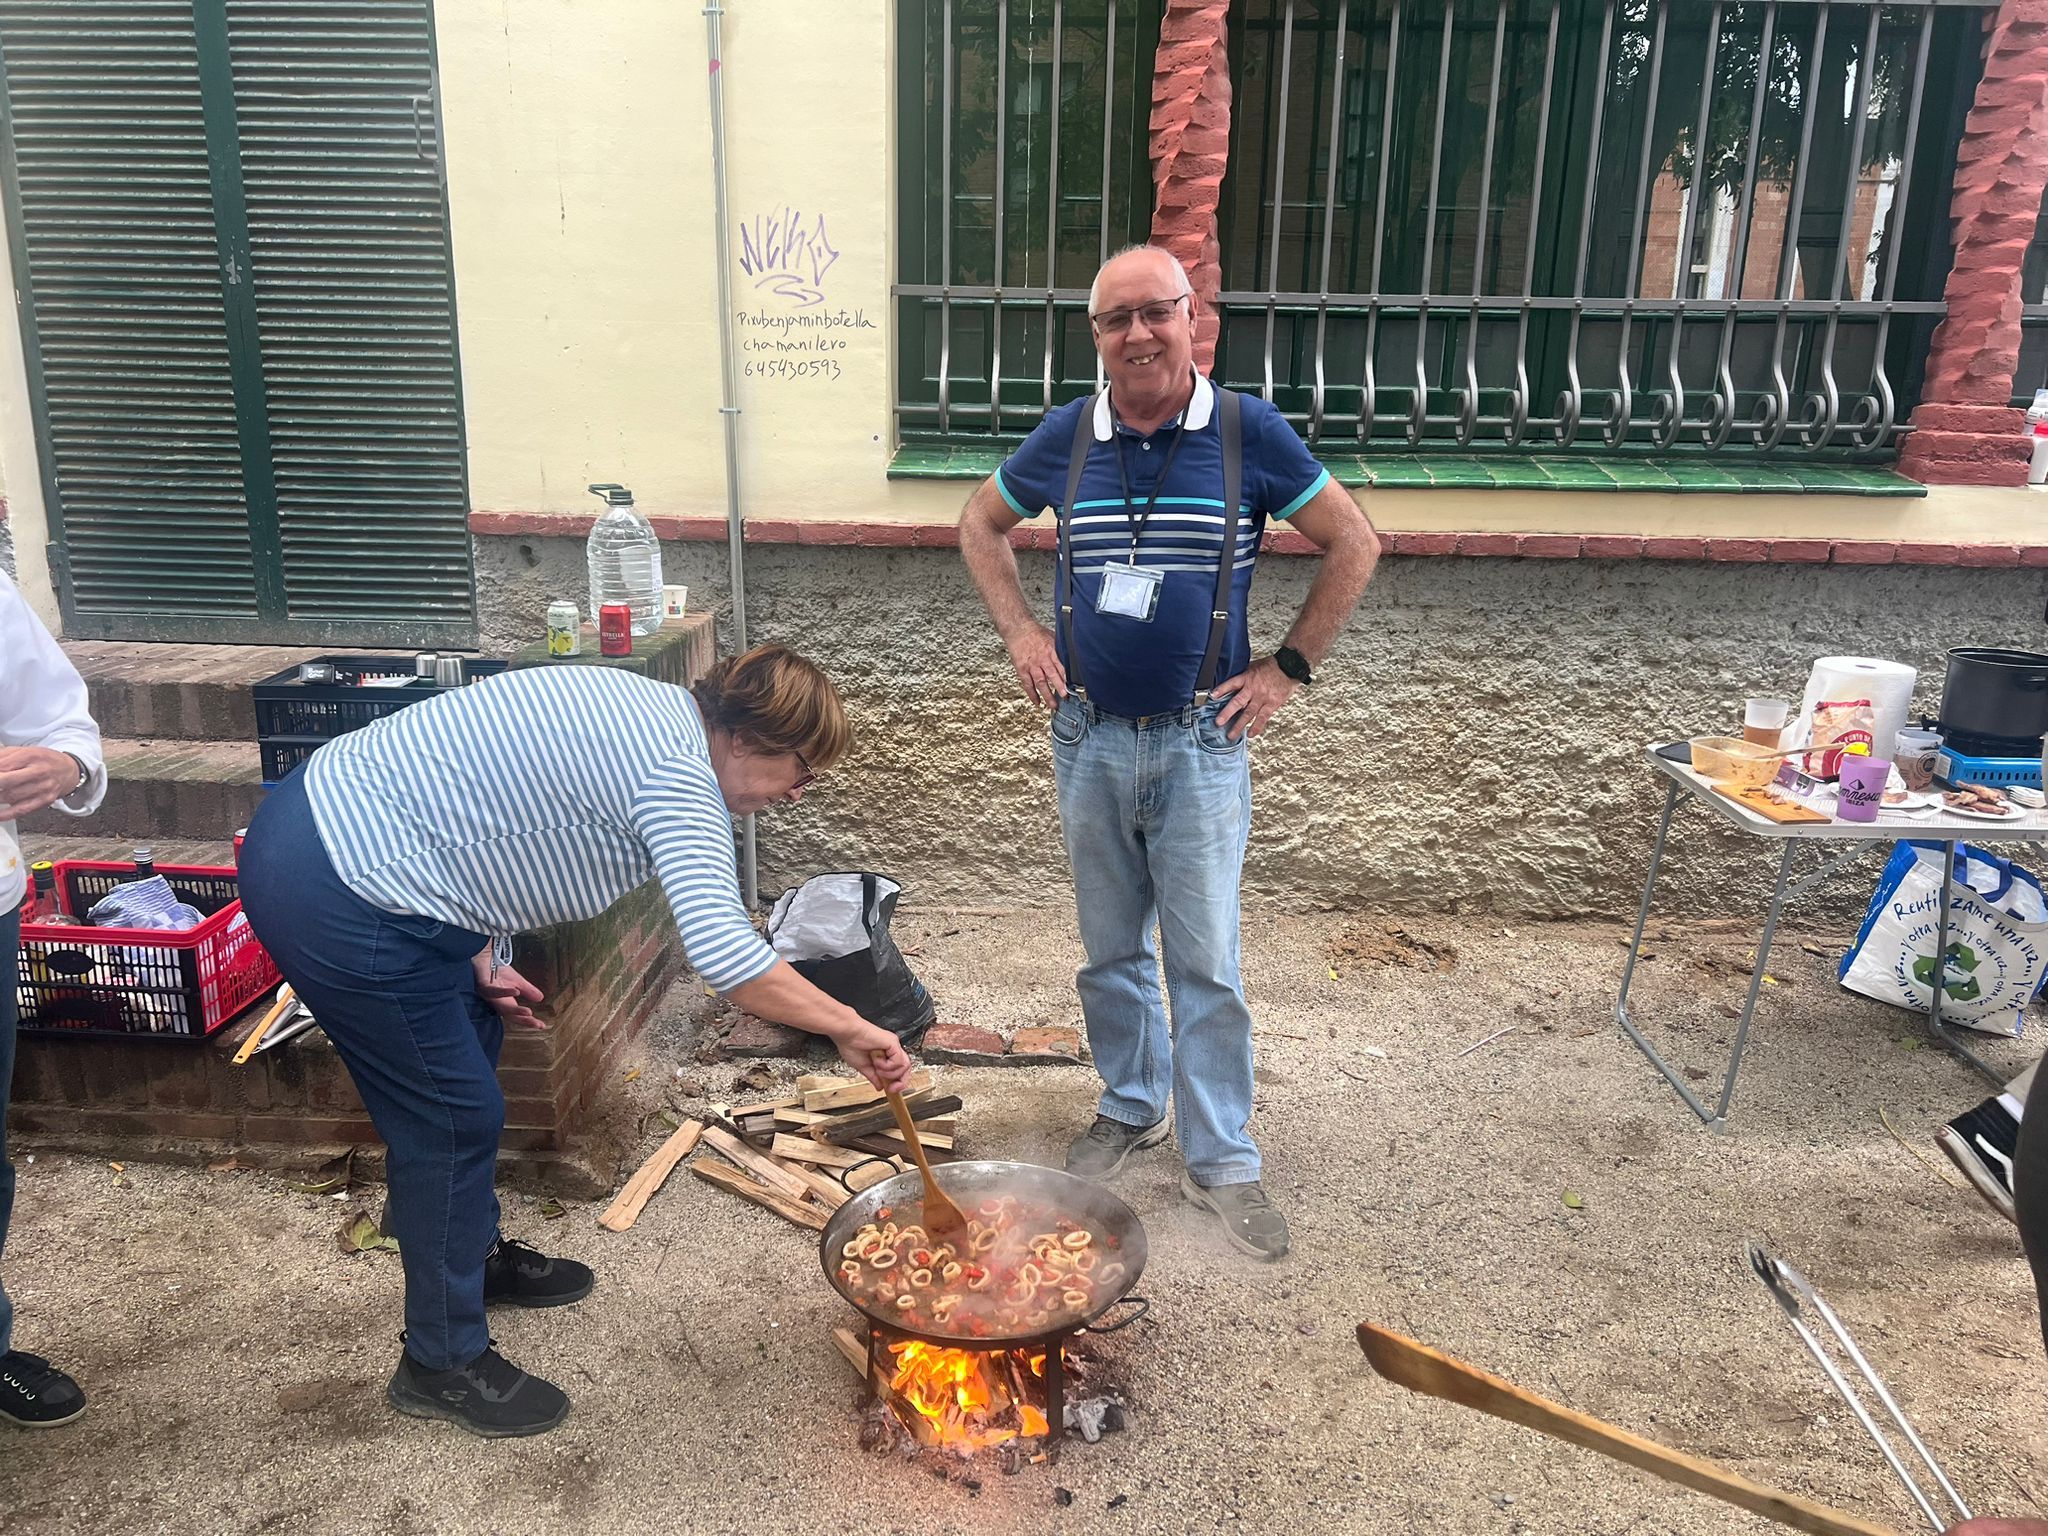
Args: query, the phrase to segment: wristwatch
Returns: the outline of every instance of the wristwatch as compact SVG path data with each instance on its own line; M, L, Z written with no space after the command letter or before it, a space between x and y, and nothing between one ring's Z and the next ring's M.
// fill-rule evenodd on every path
M1313 682L1312 672L1308 661L1300 652L1284 644L1276 652L1274 658L1281 671L1289 678L1305 686Z
M91 771L86 762L76 754L67 751L63 754L70 758L77 767L79 776L76 782L65 798L75 795L87 785L91 777Z

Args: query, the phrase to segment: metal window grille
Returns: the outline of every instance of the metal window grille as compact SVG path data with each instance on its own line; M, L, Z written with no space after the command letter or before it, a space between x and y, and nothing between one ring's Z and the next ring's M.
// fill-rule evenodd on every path
M1275 401L1317 449L1723 453L1882 458L1894 451L1940 302L1952 160L1978 67L1981 11L1969 0L1858 4L1817 0L1250 0L1232 15L1233 144L1222 212L1219 379ZM923 325L923 376L905 381L904 438L1010 438L1094 380L1083 309L1087 274L1062 258L979 273L959 259L964 205L959 195L926 207L955 248L898 288L900 309L939 304L938 346ZM1094 112L1106 150L1149 99L1149 77L1116 67ZM1081 5L987 0L998 35L1025 15L1054 36L1073 33ZM1049 208L1066 206L1057 151L1033 189ZM939 126L959 119L958 73L934 86ZM957 37L969 26L967 0L932 5ZM1014 44L994 48L998 103ZM1047 134L1074 133L1072 112L1051 114ZM997 165L995 204L1016 206ZM979 343L961 367L960 336Z

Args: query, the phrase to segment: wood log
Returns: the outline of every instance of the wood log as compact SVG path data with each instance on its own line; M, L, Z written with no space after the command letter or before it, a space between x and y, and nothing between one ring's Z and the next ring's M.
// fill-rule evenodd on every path
M878 1135L857 1138L845 1145L850 1147L895 1159L901 1167L906 1146L900 1139L891 1140ZM928 1160L937 1165L961 1160L958 1154L941 1148L930 1148L927 1152Z
M812 1197L829 1210L836 1210L852 1198L852 1191L825 1172L813 1167L792 1163L789 1170L802 1179L809 1189Z
M736 1106L730 1113L735 1120L771 1113L779 1109L801 1105L801 1092Z
M866 1342L850 1328L836 1326L833 1330L833 1339L836 1346L860 1379L864 1381L868 1378L868 1354Z
M810 1112L826 1112L856 1108L883 1102L883 1094L864 1079L849 1079L836 1086L818 1088L803 1093L803 1107ZM915 1071L904 1091L907 1100L933 1088L935 1076L929 1068Z
M848 1145L855 1138L870 1135L895 1126L895 1115L885 1102L875 1107L833 1117L828 1121L816 1122L805 1128L812 1138L836 1145ZM912 1108L913 1119L933 1119L958 1112L963 1106L957 1095L929 1099Z
M746 1174L719 1163L700 1158L690 1166L699 1177L768 1209L796 1225L815 1231L822 1231L830 1218L823 1208L809 1202L792 1199Z
M778 1108L774 1113L774 1123L779 1126L802 1128L836 1118L832 1116L806 1111L800 1108Z
M921 1145L927 1149L936 1149L949 1151L954 1149L955 1139L952 1135L927 1128L923 1122L918 1122L918 1132ZM883 1140L892 1140L907 1147L908 1143L899 1130L889 1128L877 1133Z
M843 1124L849 1117L843 1114L823 1114L791 1108L776 1110L774 1119L776 1126L783 1129L807 1130L814 1125ZM959 1117L956 1113L926 1114L929 1105L945 1101L927 1097L923 1103L912 1102L912 1114L922 1133L928 1128L936 1134L951 1135L957 1132Z
M703 1134L702 1140L745 1171L752 1174L790 1199L801 1201L809 1192L808 1185L793 1169L758 1151L719 1127L707 1127Z
M702 1121L690 1120L684 1122L635 1173L599 1219L600 1224L612 1231L622 1232L631 1228L648 1201L682 1160L694 1149L704 1129Z

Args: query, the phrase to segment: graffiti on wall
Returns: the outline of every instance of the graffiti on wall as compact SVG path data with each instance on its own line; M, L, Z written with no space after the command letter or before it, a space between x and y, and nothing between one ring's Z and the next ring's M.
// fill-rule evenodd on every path
M843 358L861 332L879 329L863 308L831 305L826 294L827 277L841 253L831 240L823 212L807 213L786 205L772 213L758 214L739 225L739 266L761 301L752 307L742 305L736 316L745 377L784 380L837 380L843 373Z

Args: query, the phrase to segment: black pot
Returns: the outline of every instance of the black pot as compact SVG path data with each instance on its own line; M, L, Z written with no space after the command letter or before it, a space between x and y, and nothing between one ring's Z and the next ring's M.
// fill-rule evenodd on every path
M1939 724L1944 732L2020 743L2039 743L2048 733L2048 655L2014 650L1960 647L1949 651Z

